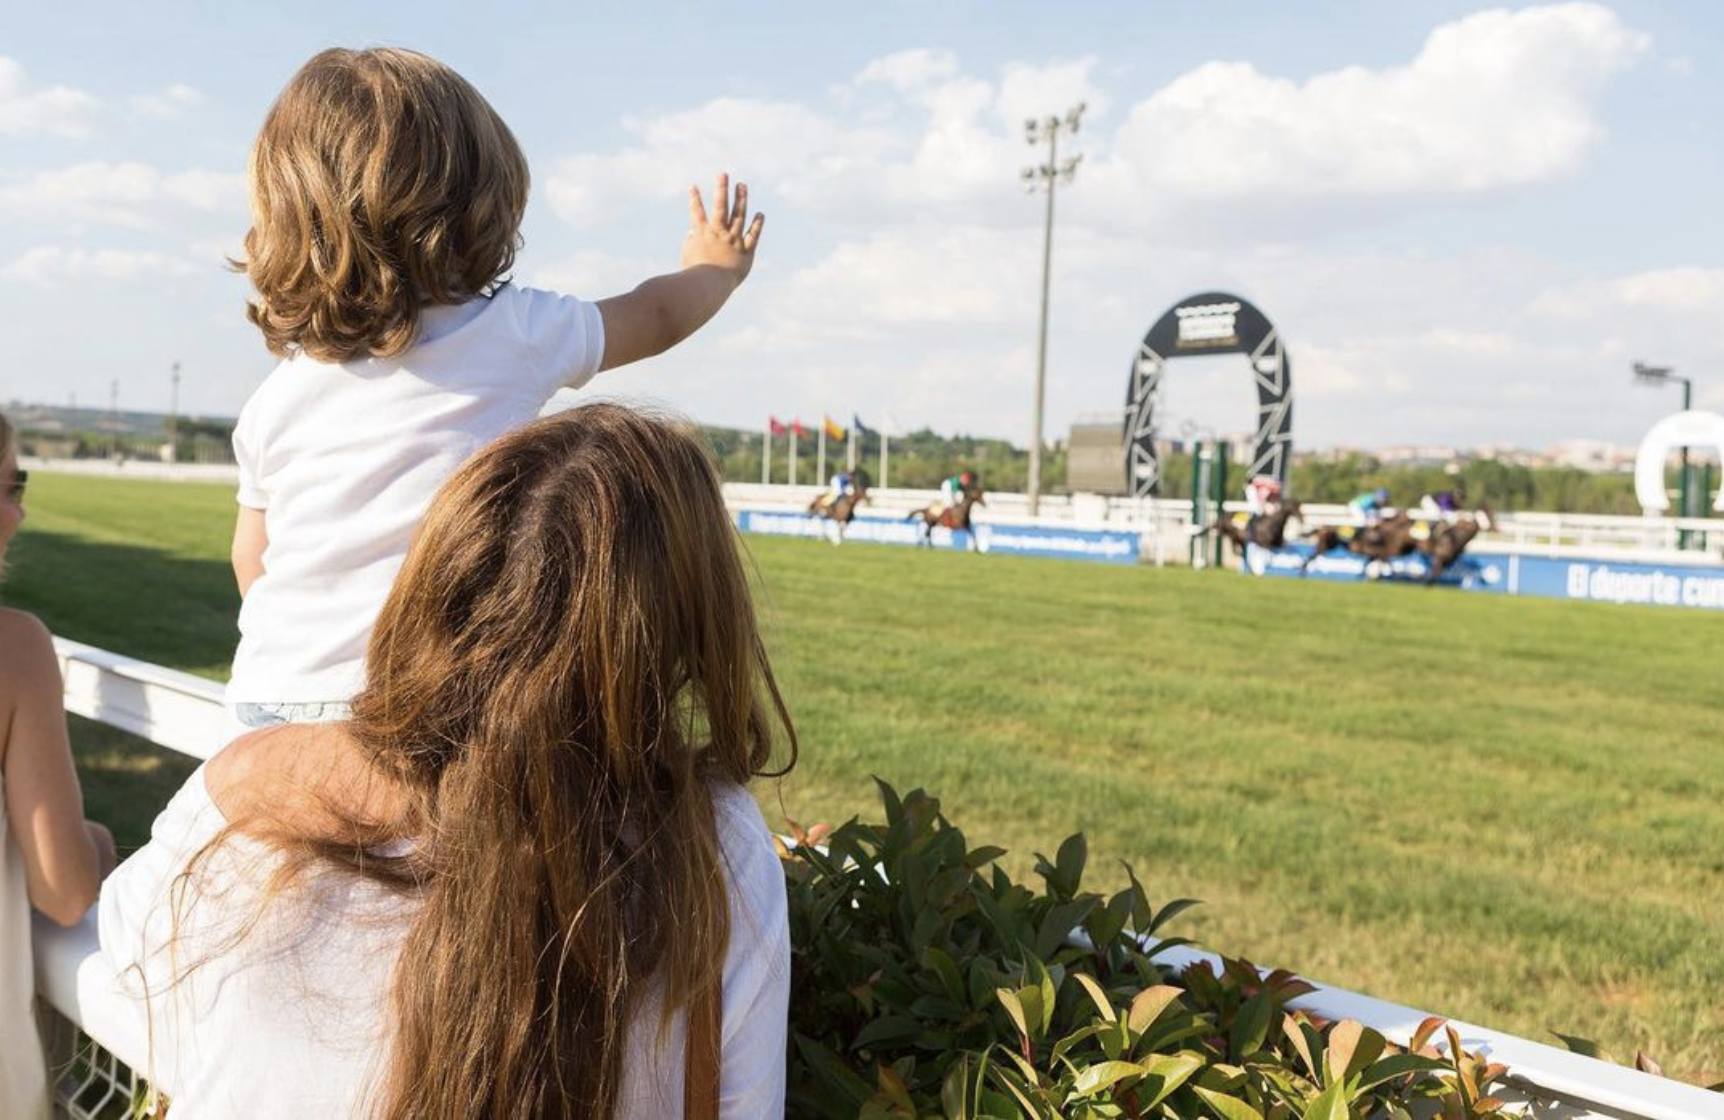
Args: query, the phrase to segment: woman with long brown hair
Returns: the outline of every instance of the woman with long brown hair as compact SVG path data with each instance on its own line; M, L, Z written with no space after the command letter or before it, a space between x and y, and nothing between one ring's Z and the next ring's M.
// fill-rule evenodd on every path
M351 724L271 729L238 741L196 774L156 822L150 844L120 868L102 895L102 943L151 1014L151 1076L172 1095L175 1120L207 1116L548 1117L675 1116L717 1091L719 1114L750 1117L782 1114L788 968L785 886L763 820L744 784L767 769L780 727L792 762L796 745L758 633L743 566L709 455L687 428L616 405L590 405L535 423L479 452L436 497L378 622Z

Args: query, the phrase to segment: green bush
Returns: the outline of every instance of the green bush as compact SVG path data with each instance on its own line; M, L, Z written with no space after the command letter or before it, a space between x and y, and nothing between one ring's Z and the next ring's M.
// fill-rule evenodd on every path
M1462 1053L1451 1031L1446 1057L1428 1043L1442 1022L1429 1019L1407 1053L1355 1022L1327 1022L1285 1005L1312 987L1285 971L1263 975L1247 961L1229 959L1219 972L1201 965L1176 976L1152 959L1157 951L1184 941L1162 935L1165 926L1194 902L1182 898L1156 909L1128 867L1129 888L1109 898L1081 889L1087 851L1081 834L1065 840L1052 861L1038 855L1039 892L1014 882L997 864L1001 848L973 847L941 813L938 800L919 790L902 797L881 781L884 824L847 823L826 835L797 832L798 846L784 853L790 892L793 974L788 1114L797 1117L1218 1117L1222 1120L1486 1115L1501 1107L1487 1092L1504 1070Z

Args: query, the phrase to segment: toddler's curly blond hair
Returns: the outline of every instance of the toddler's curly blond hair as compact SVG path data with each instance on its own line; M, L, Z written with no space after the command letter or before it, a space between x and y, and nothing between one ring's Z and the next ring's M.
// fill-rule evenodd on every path
M272 353L285 357L299 351L326 362L399 354L414 343L423 305L458 303L481 293L506 276L514 261L530 178L526 160L508 127L472 85L438 60L406 49L324 50L304 65L275 101L255 142L249 168L253 225L245 240L245 259L235 266L249 276L258 294L247 310Z

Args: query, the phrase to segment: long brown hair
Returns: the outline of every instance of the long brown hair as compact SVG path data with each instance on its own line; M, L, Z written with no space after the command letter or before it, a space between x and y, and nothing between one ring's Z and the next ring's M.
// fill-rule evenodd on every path
M756 625L746 576L709 454L686 427L616 405L594 404L538 421L481 451L438 495L384 607L369 648L368 687L355 701L352 732L374 767L408 792L407 818L419 839L410 861L421 899L394 972L392 1053L376 1095L377 1115L393 1119L464 1116L594 1117L614 1110L628 1024L651 984L662 984L667 1017L719 982L730 929L709 781L744 782L767 771L777 725L787 733L789 769L796 741ZM385 879L402 871L372 864Z
M245 259L235 266L248 274L258 293L247 314L277 356L300 351L325 362L398 354L414 343L423 303L455 304L479 294L504 277L513 264L529 185L527 162L510 130L475 88L452 69L428 56L396 47L365 50L329 49L314 56L294 75L271 108L253 147L249 167L253 225L245 239Z

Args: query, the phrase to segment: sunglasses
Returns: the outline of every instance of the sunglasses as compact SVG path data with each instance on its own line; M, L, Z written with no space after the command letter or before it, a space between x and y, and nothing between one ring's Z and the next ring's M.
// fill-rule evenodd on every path
M29 475L27 470L16 470L13 475L13 479L9 487L9 492L13 501L22 501L25 494Z

